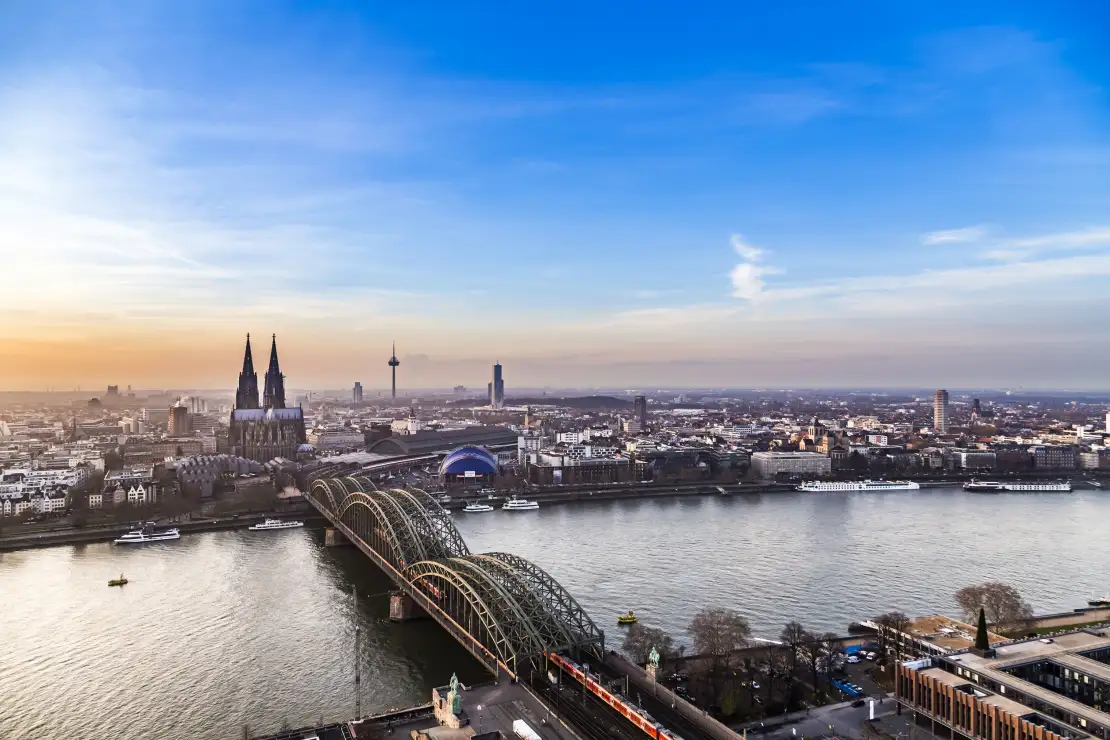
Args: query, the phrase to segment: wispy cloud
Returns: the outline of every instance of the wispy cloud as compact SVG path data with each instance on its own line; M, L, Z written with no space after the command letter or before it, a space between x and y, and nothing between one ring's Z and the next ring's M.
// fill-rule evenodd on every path
M1110 227L1096 227L1087 229L1009 240L1009 244L1015 247L1030 249L1062 249L1110 246Z
M740 256L742 261L733 268L729 274L732 287L732 296L752 302L758 302L762 298L765 288L765 282L764 277L768 275L780 274L782 270L761 263L764 253L762 249L748 242L740 234L732 234L731 243L734 250Z
M988 233L985 226L970 226L961 228L929 232L922 237L922 243L926 245L936 245L978 242Z

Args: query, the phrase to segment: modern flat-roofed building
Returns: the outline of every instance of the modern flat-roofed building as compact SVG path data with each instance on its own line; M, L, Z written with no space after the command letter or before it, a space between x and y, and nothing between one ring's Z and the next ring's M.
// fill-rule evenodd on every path
M821 476L831 474L831 459L826 455L810 452L788 452L762 451L751 454L751 466L759 477L769 480L774 478L780 473L795 476Z
M900 643L903 648L903 654L922 656L940 656L963 651L975 646L976 628L964 622L940 615L929 615L910 620L903 631L882 626L881 622L874 620L864 623L880 632L887 632L887 641ZM1006 637L988 631L988 642L992 645L1007 641Z
M955 738L973 738L977 740L1081 740L1088 738L1110 740L1110 630L1088 629L1046 638L1035 638L993 645L989 650L969 650L907 662L896 667L895 684L897 700L928 722L948 728Z

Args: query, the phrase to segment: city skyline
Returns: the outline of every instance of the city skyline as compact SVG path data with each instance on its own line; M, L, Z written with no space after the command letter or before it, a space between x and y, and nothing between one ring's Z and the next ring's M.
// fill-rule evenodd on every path
M95 386L128 380L138 387L221 387L247 328L282 334L284 362L296 387L348 388L357 379L376 389L384 350L398 338L401 388L475 385L495 359L507 365L515 386L1038 387L1102 388L1110 349L1100 285L1110 273L1110 120L1099 6L1000 7L977 3L865 14L808 3L802 27L796 9L717 6L697 15L672 7L570 5L516 15L483 8L440 8L437 13L335 2L307 8L289 3L83 5L10 3L0 15L0 248L7 280L0 298L0 389Z

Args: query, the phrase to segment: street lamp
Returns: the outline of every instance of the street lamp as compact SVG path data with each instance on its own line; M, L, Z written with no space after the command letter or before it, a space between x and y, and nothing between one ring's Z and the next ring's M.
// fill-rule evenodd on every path
M481 729L482 713L483 707L480 703L476 707L478 714L478 734L481 734Z

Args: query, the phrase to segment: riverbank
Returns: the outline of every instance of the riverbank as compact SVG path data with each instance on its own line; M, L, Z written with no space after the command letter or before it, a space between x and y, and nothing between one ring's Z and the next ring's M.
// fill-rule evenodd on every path
M93 527L61 527L57 529L24 534L16 532L0 535L0 552L74 544L86 544L110 541L139 526L139 522L125 522L116 524ZM157 524L176 527L184 534L245 528L269 518L288 517L294 516L307 523L324 523L324 519L308 505L274 511L245 514L214 518L198 518L179 521L160 520Z
M519 492L497 492L491 500L499 501L514 495L547 505L587 501L629 500L670 497L754 495L768 493L780 493L793 491L795 486L787 484L728 484L699 483L658 486L578 488L570 490L555 490L531 489ZM451 494L452 500L443 506L447 509L461 509L466 505L466 501L484 498L475 494Z

